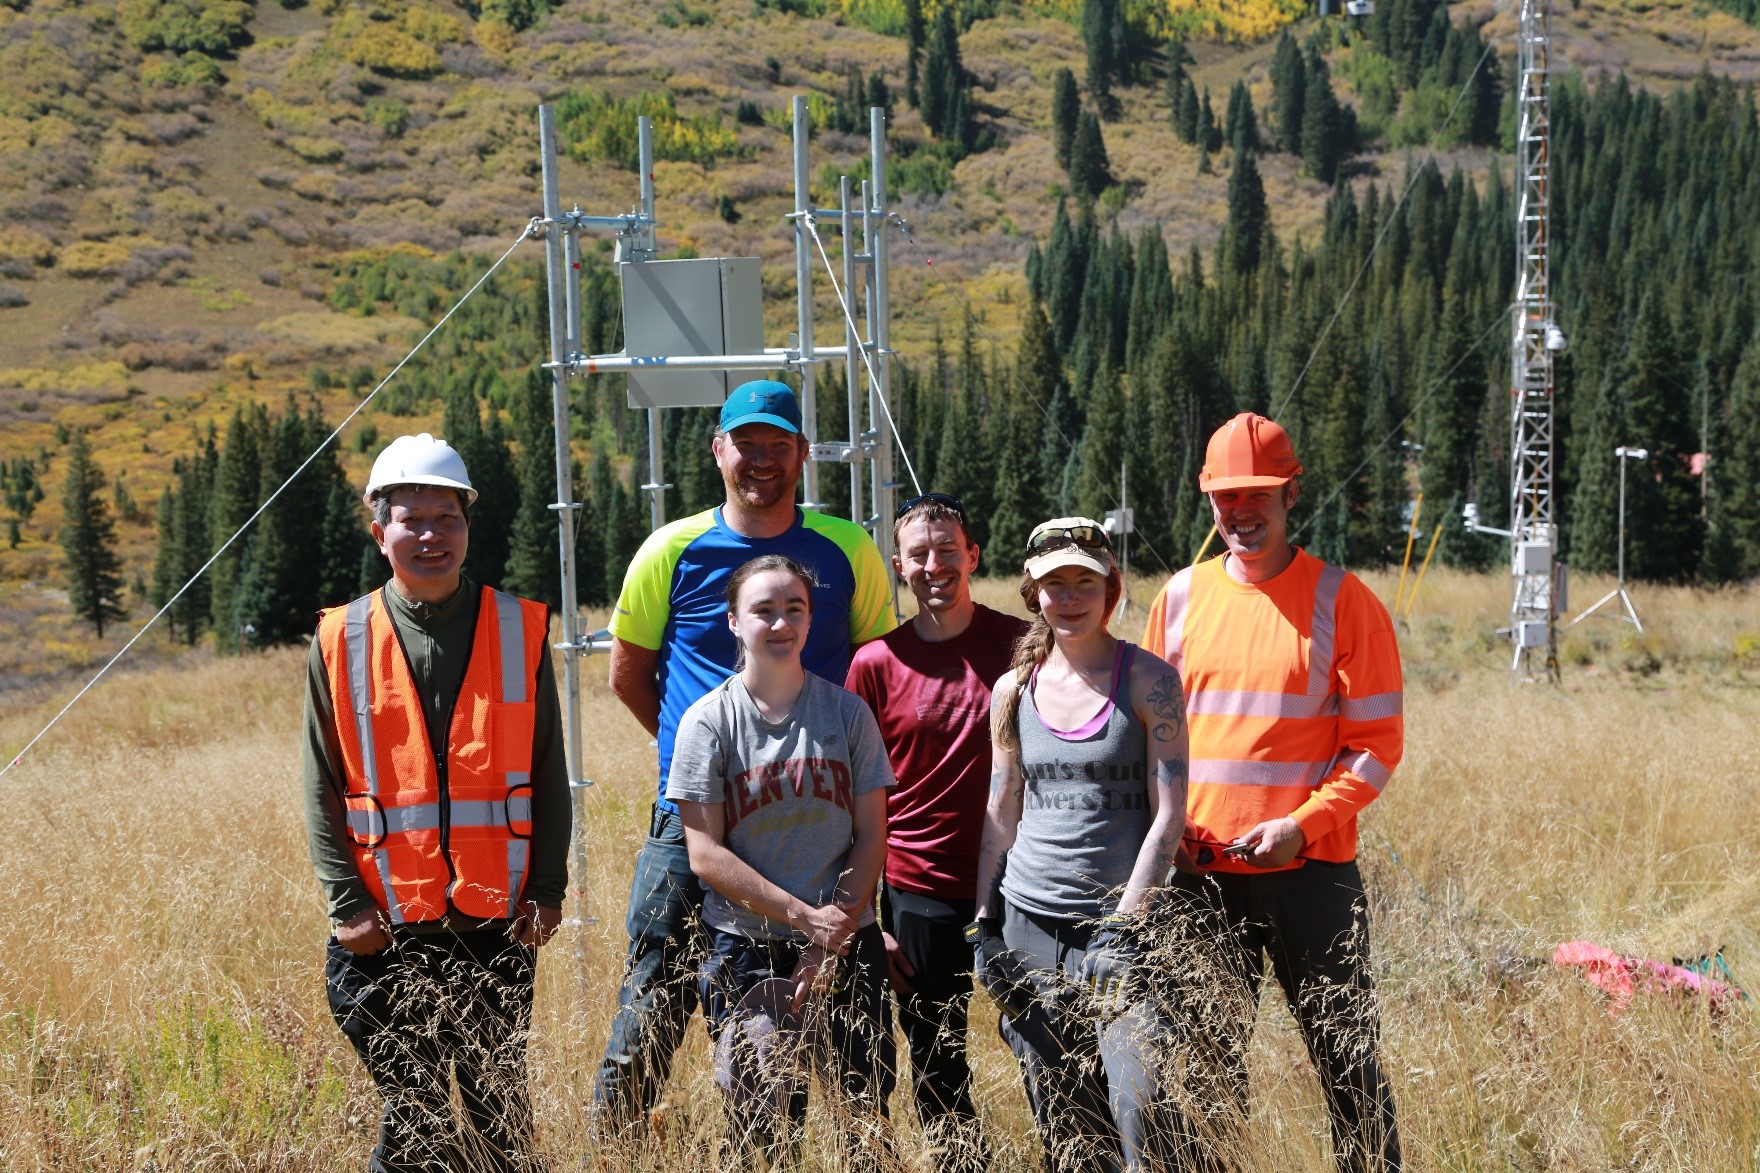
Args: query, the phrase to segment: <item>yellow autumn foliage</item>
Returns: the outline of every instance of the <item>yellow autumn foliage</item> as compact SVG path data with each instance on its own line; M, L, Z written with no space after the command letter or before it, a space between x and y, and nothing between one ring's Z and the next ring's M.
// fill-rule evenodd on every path
M59 258L59 269L73 277L96 277L114 274L128 260L129 252L127 248L110 241L80 241L63 248Z

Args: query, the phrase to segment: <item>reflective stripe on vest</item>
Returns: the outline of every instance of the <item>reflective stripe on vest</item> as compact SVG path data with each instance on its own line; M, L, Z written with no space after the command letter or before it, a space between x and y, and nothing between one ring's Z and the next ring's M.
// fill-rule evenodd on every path
M1356 699L1341 698L1336 690L1334 671L1338 596L1346 572L1326 563L1318 574L1309 626L1307 690L1303 693L1221 689L1195 689L1186 697L1188 716L1244 717L1277 720L1301 720L1340 717L1359 721L1400 714L1403 708L1402 693L1388 693ZM1316 787L1341 764L1380 791L1391 773L1371 754L1362 752L1321 762L1248 759L1193 759L1189 766L1191 783L1264 787ZM1191 600L1192 568L1175 575L1167 590L1166 639L1170 654L1182 647L1185 614Z
M1183 676L1183 625L1195 567L1186 567L1173 576L1165 590L1163 658Z
M1309 630L1307 691L1302 694L1245 690L1193 690L1186 698L1187 715L1258 717L1272 719L1306 719L1336 716L1343 710L1334 686L1334 668L1337 598L1346 572L1328 563L1323 565L1316 583ZM1175 576L1167 589L1167 647L1174 650L1182 645L1185 613L1190 600L1192 567ZM1385 699L1380 697L1354 702L1360 705ZM1390 694L1397 704L1399 694Z
M428 736L425 711L387 605L377 592L324 615L318 632L329 675L344 777L347 827L363 882L394 924L436 920L454 910L477 919L513 916L529 869L532 800L530 775L537 668L547 640L547 608L484 587L468 656L447 734L445 787Z

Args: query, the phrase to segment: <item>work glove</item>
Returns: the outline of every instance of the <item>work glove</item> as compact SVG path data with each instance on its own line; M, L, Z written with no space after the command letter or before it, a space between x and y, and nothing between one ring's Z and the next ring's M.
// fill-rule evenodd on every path
M1127 986L1142 954L1132 917L1115 913L1104 918L1092 938L1078 968L1078 982L1087 994L1091 1010L1102 1028L1121 1016L1128 1007Z
M999 920L979 919L966 926L963 936L974 951L974 975L988 994L1011 1019L1022 1018L1036 1003L1036 993L1025 968L1004 941Z

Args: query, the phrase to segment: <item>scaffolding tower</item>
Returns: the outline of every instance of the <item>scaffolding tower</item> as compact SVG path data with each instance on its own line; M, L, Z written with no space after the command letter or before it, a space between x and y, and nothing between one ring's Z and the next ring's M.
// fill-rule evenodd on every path
M748 259L657 261L652 124L646 116L638 120L639 203L627 213L599 217L561 208L555 111L548 105L538 107L543 209L539 223L545 243L550 335L556 475L561 587L560 642L567 770L574 802L573 872L578 919L586 921L584 791L594 783L585 774L580 723L580 658L611 649L608 631L580 631L575 561L575 523L582 506L573 496L569 385L572 378L613 373L631 374L631 406L647 409L647 478L652 529L666 522L662 413L667 406L707 406L699 380L696 395L668 400L667 376L677 373L795 371L799 377L803 432L811 448L801 481L802 508L820 508L818 463L839 464L848 468L852 520L868 528L888 566L893 544L891 524L895 495L890 398L891 362L885 109L870 107L869 179L860 180L858 199L850 176L841 177L837 208L815 208L810 195L809 112L805 96L792 98L794 207L788 215L795 243L796 330L782 347L763 347L756 262ZM612 232L616 241L615 261L624 293L624 352L596 355L583 354L580 236L587 232ZM746 321L751 328L704 332L713 343L681 343L662 353L631 353L630 337L653 336L649 321L632 321L632 312L669 314L685 336L696 337L689 304L674 304L673 295L703 276L722 282L709 308ZM815 369L821 364L839 362L846 366L850 436L820 438L815 407ZM843 345L815 346L814 274L816 257L838 291ZM835 228L842 243L842 279L832 272L818 232ZM718 353L714 344L735 335L753 340L746 353ZM664 266L695 268L682 285L658 275ZM632 300L632 283L660 290L657 303ZM650 384L638 398L637 380Z
M1557 678L1557 619L1559 598L1554 482L1554 359L1566 342L1555 321L1549 270L1549 216L1551 127L1549 102L1550 0L1520 0L1517 111L1517 248L1512 338L1511 461L1510 537L1513 590L1509 631L1514 649L1511 669L1528 678Z

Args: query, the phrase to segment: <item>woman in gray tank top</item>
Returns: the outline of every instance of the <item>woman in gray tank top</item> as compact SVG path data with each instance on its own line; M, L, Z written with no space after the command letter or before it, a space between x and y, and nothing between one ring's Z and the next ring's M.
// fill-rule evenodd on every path
M1132 969L1142 950L1142 902L1173 868L1184 828L1187 740L1180 683L1168 663L1111 635L1107 624L1123 590L1108 536L1091 518L1063 518L1040 524L1029 538L1021 595L1036 620L1017 648L1013 666L993 689L993 780L979 860L978 918L968 929L978 978L1003 1009L1001 1032L1019 1060L1050 1168L1057 1170L1139 1169L1172 1163L1177 1126L1155 1074L1153 1058L1165 1033Z

